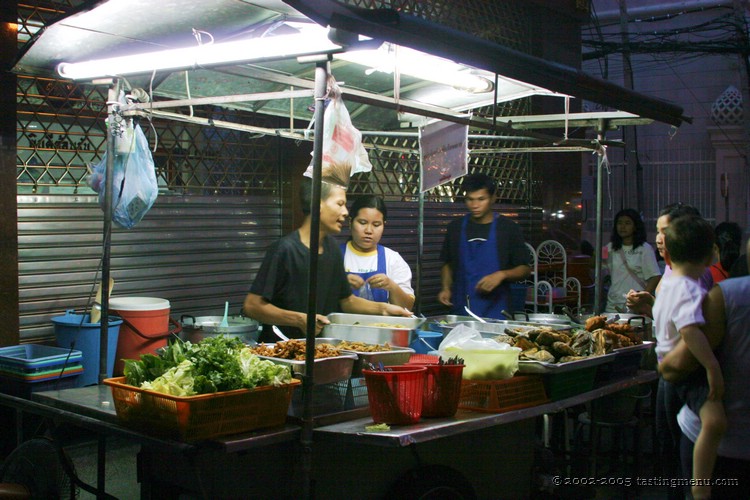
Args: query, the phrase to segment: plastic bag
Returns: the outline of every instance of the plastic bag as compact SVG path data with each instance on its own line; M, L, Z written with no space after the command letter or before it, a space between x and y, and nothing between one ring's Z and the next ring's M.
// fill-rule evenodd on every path
M480 332L470 327L463 324L459 324L450 331L444 338L439 347L441 351L452 347L467 350L502 350L513 349L519 351L521 350L504 342L498 342L493 339L483 337Z
M491 338L484 338L480 332L463 324L459 324L449 332L440 344L438 354L444 358L458 356L464 359L465 368L462 375L464 379L479 380L493 380L506 379L512 377L518 369L518 359L521 349L502 342L498 342Z
M136 125L126 127L122 138L117 141L117 150L115 154L113 173L113 190L112 197L113 215L112 219L114 223L123 228L132 228L139 222L152 206L158 195L158 187L153 159L149 148L148 141L140 126ZM104 198L106 171L107 153L105 153L99 163L94 166L89 178L89 184L92 189L99 193L99 204L105 210Z
M334 80L330 77L328 94L331 98L324 112L322 151L322 181L347 188L350 177L355 173L372 171L372 167L367 152L362 144L362 133L352 125L350 116L342 99L340 91ZM304 175L312 178L312 163L307 169Z

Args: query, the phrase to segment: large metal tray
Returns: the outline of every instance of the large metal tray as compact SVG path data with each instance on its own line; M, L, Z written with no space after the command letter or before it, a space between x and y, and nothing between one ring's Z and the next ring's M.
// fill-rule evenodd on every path
M529 329L543 327L550 327L555 329L564 330L571 329L570 325L562 325L540 324L529 322L508 321L498 320L492 322L484 323L474 320L472 321L464 321L440 326L440 330L445 334L449 333L452 329L461 324L476 330L480 332L483 337L489 337L505 333L507 327Z
M395 346L391 346L391 350L374 352L347 350L344 351L354 353L359 357L355 363L352 370L352 377L357 377L362 376L362 369L367 367L369 363L376 365L381 363L386 366L390 365L395 366L406 364L415 352L413 348ZM333 345L338 345L343 339L336 339L338 343Z
M339 356L324 358L318 358L314 360L313 379L313 383L317 385L327 384L344 380L351 378L354 365L358 359L358 355L349 351L345 351ZM290 366L293 374L301 376L306 374L306 360L292 360L266 356L258 356L261 358L270 360L275 363ZM318 345L324 343L334 344L340 342L340 339L322 338L316 338L315 344ZM303 343L306 340L301 339Z
M590 356L580 360L563 363L550 363L526 360L519 360L519 366L518 373L525 374L556 374L609 363L614 361L616 357L616 353L612 352L607 354L596 356Z
M336 313L332 313L327 316L331 324L325 326L322 333L324 337L378 344L388 343L393 346L408 347L416 337L416 330L425 320L421 318L411 318L392 316L382 316ZM383 326L374 326L382 323Z
M424 324L426 325L429 330L437 332L444 333L443 326L454 325L458 323L470 321L476 321L476 318L469 316L454 315L450 314L448 315L443 315L427 317ZM497 322L502 321L492 318L482 318L489 322Z

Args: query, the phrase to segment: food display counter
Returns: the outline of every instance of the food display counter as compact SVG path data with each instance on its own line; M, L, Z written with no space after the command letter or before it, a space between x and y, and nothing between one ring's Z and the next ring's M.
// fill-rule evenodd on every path
M313 475L315 495L321 498L384 498L403 481L415 488L447 480L457 488L470 486L479 498L490 497L501 491L511 497L525 497L530 494L536 417L588 402L633 386L654 381L658 375L652 371L641 371L578 395L528 408L502 413L483 413L459 410L454 417L423 419L415 425L393 426L388 431L368 432L364 428L373 422L367 416L314 428ZM226 497L241 491L247 497L301 498L304 490L299 425L288 423L281 427L225 437L194 444L161 439L123 427L118 423L109 386L86 387L33 393L31 401L0 394L0 404L16 408L19 413L33 413L56 421L93 430L104 441L109 434L125 437L141 445L138 461L138 478L143 498L174 498L185 492L208 498ZM105 449L101 446L99 473L104 474L106 462ZM104 483L101 477L98 484L103 491Z

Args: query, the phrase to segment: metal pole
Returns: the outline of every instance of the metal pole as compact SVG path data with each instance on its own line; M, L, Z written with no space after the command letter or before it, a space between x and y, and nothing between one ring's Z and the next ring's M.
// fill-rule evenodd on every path
M304 499L313 498L312 457L313 415L312 406L313 378L315 347L317 296L318 254L319 241L322 164L323 124L327 86L328 66L329 60L316 62L315 75L315 96L313 161L312 196L310 211L311 217L308 300L306 342L306 373L303 379L303 417L301 437L301 444L303 449Z
M424 241L424 213L425 193L420 189L418 204L418 243L417 266L415 294L416 299L415 302L414 313L418 315L421 314L421 294L422 270Z
M599 313L603 308L600 302L602 283L601 269L602 267L602 223L603 201L603 169L604 151L597 152L596 201L596 222L595 247L595 283L594 312ZM601 120L597 136L600 141L603 141L605 132L604 124Z
M102 270L100 335L99 382L103 381L107 376L108 342L109 312L109 297L111 234L113 210L112 206L113 192L113 175L117 136L120 129L119 116L116 103L118 102L120 87L120 80L115 78L108 91L108 118L106 151L107 155L105 179L103 231L102 248Z

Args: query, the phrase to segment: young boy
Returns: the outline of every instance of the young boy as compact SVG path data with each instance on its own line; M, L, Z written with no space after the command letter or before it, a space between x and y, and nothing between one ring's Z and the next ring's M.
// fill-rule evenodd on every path
M654 307L654 323L656 335L656 351L659 361L675 347L681 337L703 367L686 380L677 384L663 383L658 388L665 391L675 390L685 404L698 414L701 420L701 430L694 447L693 479L700 480L690 489L694 499L710 498L710 481L720 440L727 424L722 401L724 389L723 377L718 363L700 326L705 324L702 312L702 302L706 292L701 287L698 280L712 261L714 240L712 226L698 216L684 216L673 220L665 231L665 259L674 272L661 284Z

